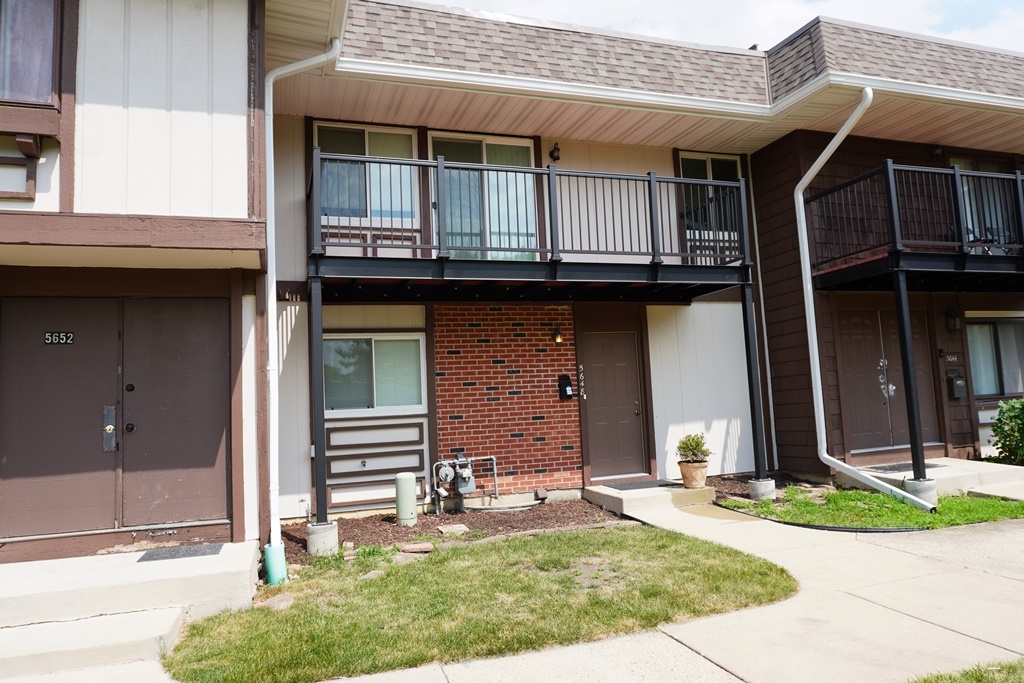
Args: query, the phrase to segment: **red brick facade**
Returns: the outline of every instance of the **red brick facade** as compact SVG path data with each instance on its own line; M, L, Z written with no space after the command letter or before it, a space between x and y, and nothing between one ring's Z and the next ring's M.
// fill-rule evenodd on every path
M461 452L468 456L496 455L501 493L522 492L541 487L554 489L582 487L582 471L579 406L578 399L563 400L558 397L557 376L570 375L575 390L577 385L572 306L563 305L436 305L434 315L434 341L438 458L452 458ZM477 469L477 485L487 493L491 487L490 471ZM561 345L552 341L555 329L560 327L563 339Z

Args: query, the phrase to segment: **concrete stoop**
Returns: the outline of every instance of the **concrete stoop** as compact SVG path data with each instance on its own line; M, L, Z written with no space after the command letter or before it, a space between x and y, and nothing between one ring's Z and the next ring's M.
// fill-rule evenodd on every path
M706 504L715 500L715 490L711 486L698 489L688 489L680 487L657 487L629 490L620 490L602 485L584 488L583 497L588 501L620 516L632 516L633 513Z
M984 491L990 487L998 487L1013 492L1024 492L1024 467L1019 467L989 462L951 458L927 459L925 464L927 477L935 481L937 493L942 495L980 490ZM883 469L890 466L859 468L864 472L884 482L902 489L904 480L914 478L908 462L905 471L887 472ZM839 485L864 487L863 485L850 479L841 473L837 473L836 478Z
M226 610L250 608L257 582L259 551L257 542L224 544L216 555L139 561L144 553L136 552L0 565L0 679L59 681L164 680L158 658L175 645L182 623ZM145 671L136 677L132 671Z

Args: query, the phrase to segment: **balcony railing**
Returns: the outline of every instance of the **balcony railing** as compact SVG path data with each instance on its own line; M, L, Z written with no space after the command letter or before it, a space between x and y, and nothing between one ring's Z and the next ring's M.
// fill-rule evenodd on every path
M963 171L958 168L940 169L896 165L888 160L884 166L806 199L809 221L816 250L815 268L827 270L887 254L892 250L941 254L953 253L988 256L1020 256L1024 223L1024 188L1020 171L1013 175Z
M586 173L566 170L449 163L440 156L435 162L321 154L315 147L307 197L310 253L341 256L650 264L716 266L742 263L745 255L745 196L743 182L724 182L604 173Z

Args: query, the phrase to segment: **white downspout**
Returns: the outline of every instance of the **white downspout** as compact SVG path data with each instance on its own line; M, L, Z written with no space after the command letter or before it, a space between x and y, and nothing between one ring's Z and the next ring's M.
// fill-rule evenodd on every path
M804 197L804 192L813 179L847 136L874 100L872 88L864 88L859 105L805 174L796 185L793 196L796 210L797 232L799 248L811 375L811 388L816 429L818 457L825 464L868 486L906 501L926 511L934 512L935 506L900 489L885 483L829 455L826 425L815 311L813 282Z
M320 55L274 69L267 73L265 80L265 101L266 227L266 254L267 266L266 283L268 363L267 367L268 395L267 411L268 443L270 542L264 550L269 584L280 584L286 577L284 550L281 538L279 491L279 365L278 361L279 351L276 260L276 216L273 108L273 83L280 78L290 76L314 67L336 60L341 50L341 38L334 38L328 51Z

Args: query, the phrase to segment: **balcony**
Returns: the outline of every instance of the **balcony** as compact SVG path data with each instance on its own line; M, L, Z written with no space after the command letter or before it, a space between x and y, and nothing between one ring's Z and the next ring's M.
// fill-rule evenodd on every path
M686 283L710 291L746 281L746 208L743 182L720 182L606 173L586 173L559 169L447 163L443 157L431 161L321 154L315 147L307 191L310 273L328 278L561 282Z
M895 165L889 160L884 166L805 199L815 252L814 269L818 286L829 287L871 278L896 269L914 273L924 289L940 289L943 282L951 288L973 288L972 283L994 283L1008 275L1019 280L1018 273L1024 272L1022 233L1024 225L1024 189L1020 171L1013 175Z

